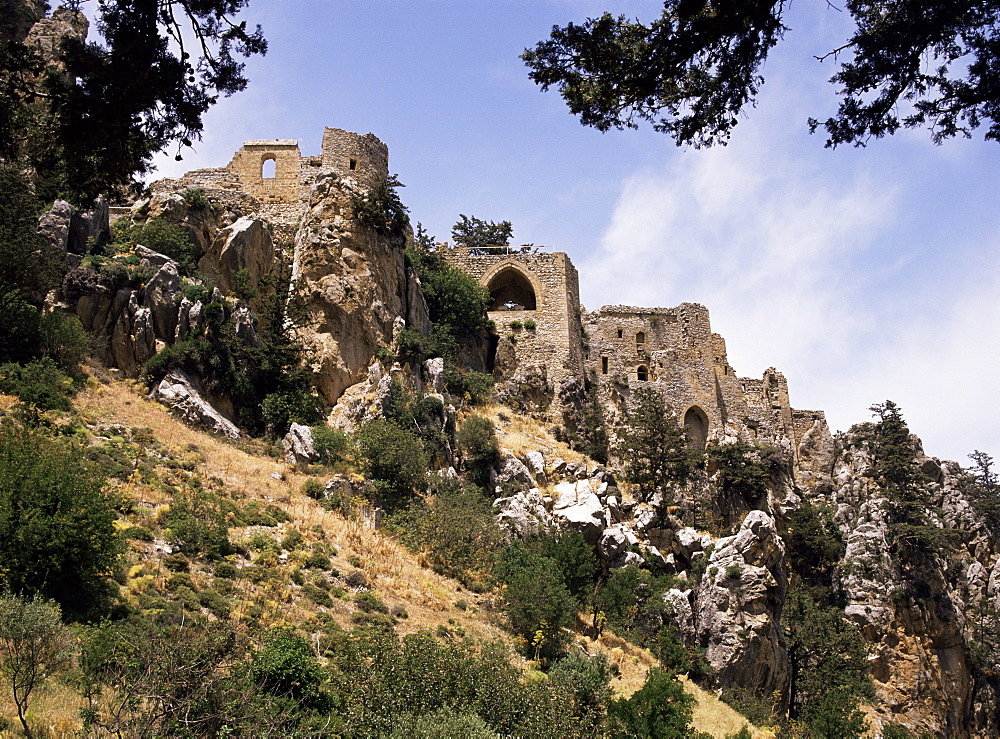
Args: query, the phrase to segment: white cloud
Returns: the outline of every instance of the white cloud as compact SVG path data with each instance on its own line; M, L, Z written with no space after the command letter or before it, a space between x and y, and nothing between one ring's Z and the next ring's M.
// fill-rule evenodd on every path
M1000 413L997 332L1000 315L1000 295L986 275L996 274L1000 257L988 264L981 254L1000 255L1000 232L986 235L993 242L948 245L956 256L954 270L927 276L899 224L907 221L905 183L874 177L862 163L843 171L815 169L807 158L761 135L723 149L683 154L665 168L646 167L625 180L600 248L580 268L583 297L589 308L615 303L669 306L688 301L708 306L714 329L727 339L730 361L742 376L757 376L770 365L786 373L795 407L826 409L833 430L869 419L867 406L891 398L897 402L930 454L961 459L976 446L1000 457L996 418Z

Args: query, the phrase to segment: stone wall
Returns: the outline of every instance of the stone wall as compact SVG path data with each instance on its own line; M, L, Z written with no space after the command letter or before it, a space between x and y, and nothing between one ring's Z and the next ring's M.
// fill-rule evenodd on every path
M499 250L495 253L477 253L463 247L443 250L447 260L471 275L491 292L495 302L487 315L495 323L498 335L508 337L514 348L514 365L507 374L515 375L531 367L544 368L547 379L556 386L563 380L582 376L583 364L578 279L577 272L565 252L527 252Z
M238 175L241 188L256 198L263 204L298 204L301 198L299 183L299 176L302 159L297 141L288 139L247 140L234 155L227 168ZM274 161L273 176L263 177L265 162Z
M700 304L684 303L674 308L644 308L628 306L607 306L584 315L584 327L587 337L586 370L603 383L632 388L649 387L658 390L680 421L699 439L739 436L752 441L779 443L785 438L792 442L793 454L803 434L819 419L825 425L822 412L791 409L786 378L774 368L768 368L760 379L738 377L728 361L724 339L711 331L708 310Z
M342 177L352 177L365 186L374 187L384 182L388 174L388 146L371 133L362 135L340 129L325 127L323 135L321 161L322 165L334 168Z

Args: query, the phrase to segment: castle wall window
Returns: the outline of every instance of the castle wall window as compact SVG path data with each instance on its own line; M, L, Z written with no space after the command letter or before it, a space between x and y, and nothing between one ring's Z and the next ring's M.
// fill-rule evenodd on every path
M617 338L621 339L622 337L623 339L623 331L622 329L618 329L617 332Z
M698 449L704 449L708 436L709 424L707 416L703 410L697 406L693 406L686 411L683 421L684 429L690 443L694 447Z
M642 354L645 350L645 344L646 338L645 333L640 331L636 333L636 350L638 354Z
M357 167L357 160L352 158L349 161L349 170L352 171L356 171Z
M637 369L637 380L642 381L648 381L648 370L646 366L640 365Z
M506 267L496 274L489 283L488 287L492 300L490 311L518 310L536 310L536 296L531 284L526 276L519 270L513 267Z
M609 360L607 356L602 356L601 360L602 364L602 374L607 374L609 367Z
M276 161L273 155L269 155L263 160L261 170L261 179L274 179L276 175Z

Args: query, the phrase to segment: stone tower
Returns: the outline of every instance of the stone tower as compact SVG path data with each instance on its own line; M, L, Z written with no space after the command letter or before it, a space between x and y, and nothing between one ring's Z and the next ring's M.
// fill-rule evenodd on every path
M489 250L474 250L459 247L445 251L448 261L476 278L490 293L492 303L487 315L495 324L500 340L498 360L507 376L514 376L531 367L543 370L548 380L557 388L562 380L582 376L583 364L578 278L577 271L566 254L561 252L538 252L532 247L514 248L499 247Z
M363 135L335 128L325 127L322 141L321 166L334 168L340 176L352 177L369 188L383 183L388 175L388 146L371 133Z

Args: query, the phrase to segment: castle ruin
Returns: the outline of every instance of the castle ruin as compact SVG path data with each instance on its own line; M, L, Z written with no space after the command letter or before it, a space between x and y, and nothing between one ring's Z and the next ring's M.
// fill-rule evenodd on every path
M606 399L643 386L657 390L696 443L703 445L709 440L736 437L778 443L788 439L794 455L809 430L826 425L823 412L792 409L785 376L771 367L758 379L739 377L727 361L725 340L711 330L708 311L702 304L684 303L670 309L610 305L587 313L580 304L577 271L567 254L533 247L443 248L446 259L472 276L489 291L492 302L487 314L496 327L496 378L517 378L531 372L541 376L555 389L586 378L601 385ZM198 187L237 191L253 196L277 232L291 236L309 206L311 190L321 172L333 170L338 176L351 178L363 189L384 182L388 174L388 147L371 133L363 135L326 127L319 156L302 156L296 140L272 139L246 141L226 167L196 170L177 180L162 180L154 188Z

